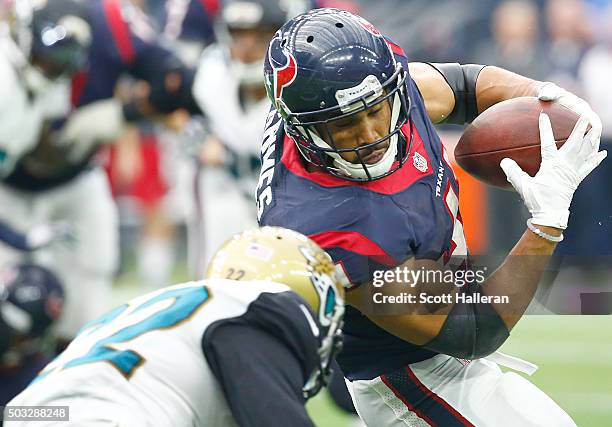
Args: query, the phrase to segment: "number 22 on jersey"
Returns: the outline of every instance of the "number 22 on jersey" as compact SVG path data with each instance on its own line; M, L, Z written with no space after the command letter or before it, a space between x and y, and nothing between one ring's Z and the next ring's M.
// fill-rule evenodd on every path
M109 312L98 319L87 324L82 328L74 342L57 358L43 370L35 380L35 382L55 372L73 367L96 362L108 362L127 379L131 377L137 368L145 362L144 357L132 350L117 350L113 345L126 343L142 335L152 331L172 328L187 320L206 302L212 297L206 286L193 286L172 288L143 301L139 300L136 304L125 304Z

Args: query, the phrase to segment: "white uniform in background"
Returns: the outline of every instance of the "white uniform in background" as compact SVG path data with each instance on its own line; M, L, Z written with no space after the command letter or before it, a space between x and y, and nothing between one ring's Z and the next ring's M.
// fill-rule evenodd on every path
M222 142L231 153L229 161L230 166L218 167L203 166L196 187L196 206L190 236L193 240L190 244L190 260L195 269L195 274L200 274L212 255L225 240L238 231L256 226L256 213L253 195L257 184L260 143L266 118L270 105L267 97L253 103L244 105L241 101L239 91L239 80L231 71L225 49L219 45L212 45L205 50L202 56L194 84L194 96L207 119L212 134Z
M72 337L84 323L105 311L118 258L117 213L108 188L107 178L101 169L94 168L83 172L69 182L44 191L21 191L0 181L0 217L18 232L24 233L38 225L57 221L67 223L72 227L75 237L73 242L50 246L27 255L31 261L49 268L59 276L65 287L66 299L63 313L57 324L57 333L63 337ZM19 60L17 48L7 32L0 30L0 150L7 153L4 162L0 161L0 177L8 176L18 159L38 144L45 120L64 117L70 113L70 86L68 81L59 81L42 88L40 92L29 94L17 71L15 63ZM0 264L23 261L26 255L5 245L0 245Z
M60 425L85 427L92 426L219 426L228 427L236 425L220 386L207 362L202 347L204 333L211 324L230 318L241 316L249 310L249 305L263 293L285 292L291 290L286 285L270 282L230 282L221 278L167 287L136 298L85 326L78 336L65 351L41 372L35 382L9 403L10 406L35 405L69 406L70 421ZM6 422L6 426L49 426L59 424L36 421L30 424L26 422ZM298 309L296 316L304 316Z
M83 324L108 309L113 276L118 262L117 212L108 187L107 176L99 167L82 172L79 176L67 183L49 190L37 192L25 192L14 189L4 184L0 184L0 211L14 229L24 232L41 223L58 222L68 223L74 236L74 240L48 246L29 255L33 262L48 267L59 276L65 288L66 298L62 315L56 325L57 333L63 338L72 338ZM17 262L24 259L24 254L3 245L0 248L0 263Z
M17 160L24 154L31 150L37 143L41 132L44 120L63 116L69 111L70 105L69 97L70 93L68 82L61 82L49 87L40 95L28 93L17 66L24 57L10 37L8 27L0 22L0 177L8 175L12 170Z

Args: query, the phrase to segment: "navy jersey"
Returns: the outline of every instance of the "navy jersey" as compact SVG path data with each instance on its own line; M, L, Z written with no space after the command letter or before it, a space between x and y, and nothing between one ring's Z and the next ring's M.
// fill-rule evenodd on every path
M71 99L74 108L98 101L113 97L117 81L122 74L128 73L140 79L150 81L154 80L166 64L172 62L173 57L171 53L159 44L156 34L143 13L129 2L120 0L93 0L89 2L89 22L92 32L92 38L87 68L73 77ZM39 146L29 155L57 165L45 176L34 176L28 171L27 156L16 165L15 170L3 181L12 186L27 191L37 191L49 189L62 184L72 179L88 166L95 150L75 163L69 162L63 153L41 140ZM50 125L57 129L61 127L63 120Z
M262 169L257 191L258 216L260 224L286 227L307 235L321 245L346 272L352 287L371 281L375 270L394 268L412 257L429 259L465 255L467 250L458 208L458 185L439 138L429 118L422 98L414 82L410 79L409 92L412 102L413 141L406 162L397 172L376 181L364 183L354 183L334 177L322 171L308 172L293 140L284 132L282 119L272 110L268 117L262 147ZM352 307L347 307L345 318L345 345L338 360L348 379L369 379L411 363L432 357L436 353L404 341L381 329ZM399 47L390 43L397 60L407 67L407 59ZM410 123L401 128L405 138L410 140Z

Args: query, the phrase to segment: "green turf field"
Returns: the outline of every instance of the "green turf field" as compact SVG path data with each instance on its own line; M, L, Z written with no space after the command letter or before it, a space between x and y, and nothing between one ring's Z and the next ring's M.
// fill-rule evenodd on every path
M564 408L574 419L579 426L594 427L612 427L612 317L606 316L532 316L521 320L506 343L501 350L506 353L523 358L538 365L540 369L529 379ZM336 410L327 395L318 395L309 404L309 411L318 427L344 427L350 425L350 418Z

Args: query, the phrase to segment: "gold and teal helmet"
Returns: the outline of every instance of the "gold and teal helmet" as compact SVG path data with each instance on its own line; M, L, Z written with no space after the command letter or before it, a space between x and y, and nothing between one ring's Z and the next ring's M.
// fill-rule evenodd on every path
M306 301L316 316L319 329L319 350L320 362L319 367L311 376L304 387L304 394L307 399L317 393L322 386L326 384L331 373L330 362L341 348L341 329L344 310L344 277L342 272L335 267L330 256L314 242L300 233L279 227L263 227L244 231L232 237L217 251L209 265L205 277L229 279L242 281L257 280L267 280L284 284Z

